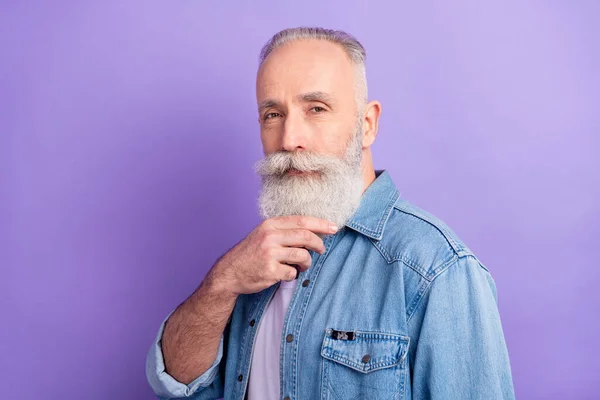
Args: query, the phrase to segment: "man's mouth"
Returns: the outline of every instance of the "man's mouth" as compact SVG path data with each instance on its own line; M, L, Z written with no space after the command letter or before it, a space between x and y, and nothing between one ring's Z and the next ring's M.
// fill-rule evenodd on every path
M303 171L295 169L289 169L286 173L286 175L290 175L294 176L301 175L311 175L318 174L318 171Z

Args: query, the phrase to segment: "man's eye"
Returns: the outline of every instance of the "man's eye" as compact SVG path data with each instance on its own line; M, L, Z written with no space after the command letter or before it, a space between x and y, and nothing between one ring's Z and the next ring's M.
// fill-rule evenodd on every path
M326 111L325 108L318 106L316 106L311 109L312 111L313 109L316 113L320 113Z
M279 113L274 112L266 114L264 118L265 120L269 119L274 118L280 115Z

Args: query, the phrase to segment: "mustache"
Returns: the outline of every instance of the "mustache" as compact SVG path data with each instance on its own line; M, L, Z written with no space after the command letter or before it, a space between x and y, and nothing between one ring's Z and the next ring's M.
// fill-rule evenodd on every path
M304 150L298 152L280 151L269 154L254 164L254 169L257 174L261 176L283 175L292 169L304 172L325 172L329 170L333 167L339 167L343 161L339 158L335 156L317 154L309 151Z

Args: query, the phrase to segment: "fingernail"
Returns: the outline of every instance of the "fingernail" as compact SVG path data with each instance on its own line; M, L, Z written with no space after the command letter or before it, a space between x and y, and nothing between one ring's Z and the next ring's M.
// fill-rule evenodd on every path
M337 226L334 225L330 225L330 229L332 232L336 232L338 230Z

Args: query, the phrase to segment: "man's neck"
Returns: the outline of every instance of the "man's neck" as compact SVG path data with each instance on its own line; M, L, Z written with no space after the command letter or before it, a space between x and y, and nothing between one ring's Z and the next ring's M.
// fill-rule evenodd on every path
M376 178L376 176L374 170L372 170L363 173L364 181L363 194L365 190L366 192L366 190Z

